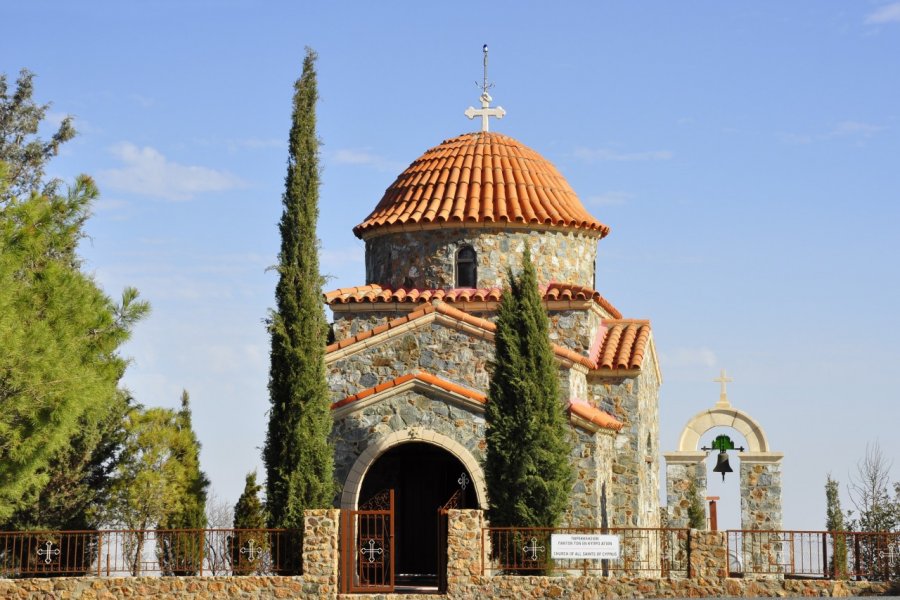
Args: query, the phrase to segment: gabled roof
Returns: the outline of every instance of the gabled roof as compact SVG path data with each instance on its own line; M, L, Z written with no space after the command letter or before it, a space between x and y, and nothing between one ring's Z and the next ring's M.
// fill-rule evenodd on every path
M603 321L589 356L585 356L568 348L555 344L550 345L557 357L595 371L607 371L613 374L631 375L641 368L651 334L649 321L609 319ZM389 337L429 323L438 318L443 318L451 324L455 323L462 324L492 340L497 326L488 320L476 317L442 302L433 302L425 305L419 309L389 322L331 344L326 349L326 361L337 359L339 350L341 356L356 349L360 350L376 342L380 336Z
M432 302L438 300L455 304L462 304L472 302L499 302L503 291L501 288L456 288L447 290L441 289L409 289L403 288L395 289L385 288L377 284L342 288L323 294L324 301L332 307L346 304L377 303L404 303L415 304ZM552 282L546 285L538 286L545 302L566 301L592 301L596 303L614 318L622 318L621 313L598 292L588 287L565 283Z
M486 395L458 385L426 372L420 371L404 375L378 385L366 389L333 403L330 408L342 416L348 412L353 412L353 406L364 402L366 406L379 400L407 390L422 387L444 392L483 406L487 401ZM615 431L619 431L624 425L613 416L582 401L578 400L567 403L566 408L574 424L586 429L595 430L599 428Z
M551 163L533 150L505 135L489 132L476 132L458 136L428 150L411 164L387 189L373 212L354 228L354 233L361 238L397 230L449 227L521 227L529 229L551 228L576 230L600 237L607 235L609 228L589 214L565 179Z

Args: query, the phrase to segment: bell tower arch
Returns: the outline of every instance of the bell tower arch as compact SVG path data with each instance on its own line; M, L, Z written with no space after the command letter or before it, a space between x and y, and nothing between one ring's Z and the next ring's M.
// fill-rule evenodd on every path
M667 507L670 527L688 527L689 484L693 478L701 498L706 495L707 477L705 460L710 450L701 450L701 436L715 427L729 427L743 435L747 443L747 449L738 453L740 463L741 528L747 530L781 530L782 524L781 461L784 453L772 452L764 430L760 424L747 413L732 406L727 397L726 384L731 381L722 370L722 376L714 381L722 383L719 400L712 408L694 415L683 429L679 439L678 450L663 454L666 464L666 477Z

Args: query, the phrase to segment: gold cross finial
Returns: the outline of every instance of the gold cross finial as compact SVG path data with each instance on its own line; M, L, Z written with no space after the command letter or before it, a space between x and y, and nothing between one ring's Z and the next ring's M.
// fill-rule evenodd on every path
M715 382L719 382L721 385L720 398L718 404L728 406L729 402L727 398L727 391L726 386L728 382L734 382L732 378L727 377L726 370L722 368L721 374L719 378L712 380Z

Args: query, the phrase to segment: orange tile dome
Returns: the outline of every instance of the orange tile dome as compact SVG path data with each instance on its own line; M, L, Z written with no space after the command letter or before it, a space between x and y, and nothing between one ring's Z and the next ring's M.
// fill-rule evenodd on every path
M354 228L354 233L361 238L397 230L430 229L458 224L468 227L505 227L575 229L601 238L608 234L609 228L595 219L587 212L566 180L552 164L532 149L507 136L491 132L476 132L458 136L428 150L411 164L388 188L373 212L361 223Z

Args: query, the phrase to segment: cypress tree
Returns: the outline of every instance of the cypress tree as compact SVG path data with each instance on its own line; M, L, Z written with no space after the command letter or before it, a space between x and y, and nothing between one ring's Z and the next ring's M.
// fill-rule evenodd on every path
M249 541L253 541L253 549L265 550L268 546L265 532L245 531L263 529L266 525L265 509L259 498L259 493L262 488L257 482L257 475L255 471L246 475L245 487L234 508L234 516L233 527L237 530L245 530L236 532L229 539L230 558L234 574L249 574L256 570L261 561L255 554L251 557Z
M691 478L688 490L688 499L689 503L687 511L688 517L688 526L693 529L704 530L707 528L707 521L706 508L699 492L699 489L695 478Z
M207 490L209 482L205 474L201 471L199 458L200 444L193 429L188 392L183 390L181 398L181 410L177 413L175 425L179 432L183 441L179 446L172 448L174 456L184 470L184 479L177 510L167 515L158 525L157 529L202 530L207 527L206 508ZM202 532L189 534L185 533L171 534L167 533L159 535L158 548L163 573L170 575L194 575L200 568L203 555L204 536Z
M538 290L536 273L526 247L521 275L516 278L510 268L507 273L509 284L502 297L496 324L495 344L496 348L485 416L487 422L485 471L489 498L488 518L493 526L553 527L558 524L567 506L573 478L570 462L571 442L560 396L557 366L549 338L549 321Z
M847 563L848 553L846 536L839 533L845 531L844 516L839 499L839 483L831 477L829 472L825 485L826 499L826 531L835 532L833 539L833 553L830 559L830 565L829 574L836 579L847 579Z
M317 89L315 66L316 54L307 47L302 74L295 84L282 218L280 222L281 244L278 267L279 279L276 289L276 310L271 313L268 323L271 340L269 389L271 406L263 456L267 474L266 491L270 527L303 529L303 509L330 507L335 492L332 449L328 439L332 427L329 392L325 378L324 355L328 329L321 298L322 277L319 272L317 230L319 178L318 153L319 142L315 132Z

